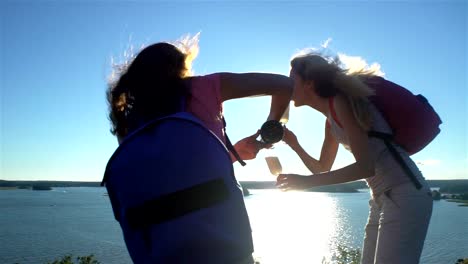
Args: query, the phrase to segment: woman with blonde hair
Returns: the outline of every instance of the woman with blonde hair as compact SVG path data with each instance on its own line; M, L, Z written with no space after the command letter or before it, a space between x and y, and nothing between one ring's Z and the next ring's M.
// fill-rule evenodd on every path
M371 191L370 212L365 232L362 256L362 263L404 263L413 264L419 262L432 211L432 199L429 187L416 165L402 147L392 144L402 159L404 166L396 160L382 139L368 136L368 131L392 132L386 120L368 98L375 93L366 83L372 82L377 72L364 67L357 69L345 68L338 58L331 58L315 53L309 53L292 58L290 76L295 82L293 98L296 107L308 105L326 116L325 135L319 160L311 157L299 143L294 133L287 129L283 139L298 155L313 175L307 176L292 174L283 174L278 176L277 185L284 190L297 189L306 189L317 186L336 184L365 179ZM339 144L341 144L353 154L356 162L340 169L331 170L336 157ZM403 167L409 168L419 184L415 186Z
M242 264L252 263L253 244L250 225L241 189L235 178L231 160L226 150L229 141L225 133L222 103L227 100L257 95L268 95L272 97L270 110L267 120L279 120L288 105L292 95L293 83L288 76L263 73L217 73L201 76L190 76L190 63L199 46L197 38L184 46L163 42L153 44L143 49L129 63L118 69L117 78L110 85L107 92L112 132L118 139L119 147L109 161L103 181L106 185L115 216L121 226L128 251L134 263L221 263ZM259 132L236 143L234 147L241 159L252 159L264 145L256 141Z

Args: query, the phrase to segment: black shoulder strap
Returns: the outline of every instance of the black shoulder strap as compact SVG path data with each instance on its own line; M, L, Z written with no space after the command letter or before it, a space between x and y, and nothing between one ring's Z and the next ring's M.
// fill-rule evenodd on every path
M198 210L210 207L225 201L229 198L229 190L222 178L217 178L191 187L161 196L152 200L147 201L137 206L128 208L126 212L127 222L134 228L143 228L155 224L159 224L182 216Z
M383 140L385 144L391 153L394 158L400 165L418 190L422 188L422 186L412 171L405 162L392 143L393 139L393 135L391 134L374 131L369 131L368 134L369 137L375 137Z
M234 156L241 165L244 166L246 165L245 161L242 160L242 159L235 149L228 137L226 130L226 122L224 117L222 117L224 128L225 135L226 141L226 146L227 148Z

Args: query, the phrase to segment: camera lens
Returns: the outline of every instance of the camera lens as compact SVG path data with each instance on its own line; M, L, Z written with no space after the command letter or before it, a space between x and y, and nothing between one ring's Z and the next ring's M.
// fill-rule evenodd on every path
M279 121L273 120L269 120L262 125L260 133L262 141L267 144L273 144L279 142L283 137L284 133L283 126Z

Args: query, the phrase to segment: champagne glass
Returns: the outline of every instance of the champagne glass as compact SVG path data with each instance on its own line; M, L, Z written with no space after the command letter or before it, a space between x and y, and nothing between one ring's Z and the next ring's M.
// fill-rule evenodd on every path
M278 176L278 175L282 173L282 167L280 162L277 156L266 156L265 159L267 163L269 169L272 175Z

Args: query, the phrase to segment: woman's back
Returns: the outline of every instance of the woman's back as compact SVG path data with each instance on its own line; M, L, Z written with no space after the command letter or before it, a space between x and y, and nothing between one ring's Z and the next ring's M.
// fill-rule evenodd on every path
M410 182L410 178L406 174L401 165L394 158L382 139L373 137L369 137L368 142L371 153L375 164L375 175L372 177L365 179L375 196L391 188L400 184ZM369 103L369 109L372 120L370 130L386 133L391 133L392 130L382 115L372 103ZM331 126L331 130L335 138L349 150L349 141L345 133L345 132L334 118L330 116L328 120ZM416 165L405 151L399 146L394 144L394 146L400 154L414 174L419 179L423 179L423 177Z

